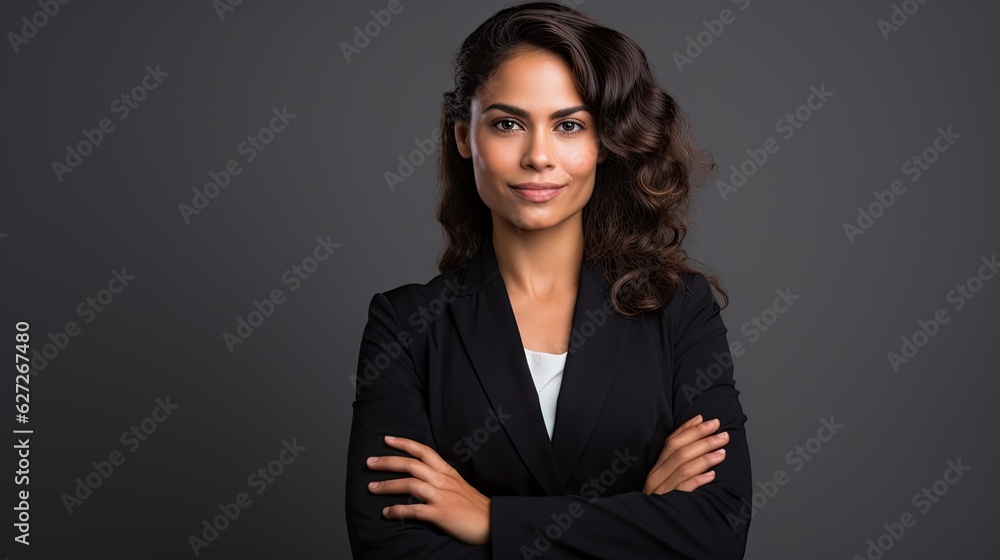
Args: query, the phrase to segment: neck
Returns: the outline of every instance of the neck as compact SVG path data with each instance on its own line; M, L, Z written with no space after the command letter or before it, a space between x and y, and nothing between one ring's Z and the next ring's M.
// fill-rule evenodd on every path
M500 272L508 291L542 299L570 288L577 288L582 262L584 246L582 215L578 214L555 227L538 230L519 229L509 222L494 216L493 246Z

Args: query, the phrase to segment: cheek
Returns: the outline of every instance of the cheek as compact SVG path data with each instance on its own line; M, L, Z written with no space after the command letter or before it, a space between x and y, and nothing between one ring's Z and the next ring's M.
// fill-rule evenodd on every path
M590 175L596 170L598 151L596 147L586 146L574 146L567 149L564 153L562 159L563 164L568 173L576 177L584 177Z
M494 174L503 173L509 169L512 165L517 165L516 152L512 150L509 143L498 142L494 139L487 138L478 140L475 145L474 157L475 161L474 165L481 172L487 174Z

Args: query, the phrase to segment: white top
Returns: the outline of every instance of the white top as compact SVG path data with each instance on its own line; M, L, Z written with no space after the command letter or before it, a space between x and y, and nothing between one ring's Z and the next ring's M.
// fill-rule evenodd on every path
M528 364L538 396L544 421L550 440L552 439L556 412L556 406L561 384L567 353L555 354L535 351L524 348Z

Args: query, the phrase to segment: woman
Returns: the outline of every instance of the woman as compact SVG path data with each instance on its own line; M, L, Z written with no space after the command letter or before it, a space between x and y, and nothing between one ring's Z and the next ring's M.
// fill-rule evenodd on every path
M440 171L443 188L437 217L447 234L439 275L426 284L410 284L373 296L361 345L348 458L346 511L354 558L742 558L748 533L752 484L744 415L735 386L727 333L711 290L718 282L689 268L683 247L690 187L716 166L691 140L683 113L656 81L641 49L629 39L558 3L531 3L502 9L465 39L456 59L456 90L444 94Z

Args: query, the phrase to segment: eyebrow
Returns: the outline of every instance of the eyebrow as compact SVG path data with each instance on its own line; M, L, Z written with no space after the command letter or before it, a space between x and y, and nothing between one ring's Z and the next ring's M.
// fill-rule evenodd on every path
M496 109L510 113L525 119L530 119L530 114L527 110L514 106L502 103L493 103L481 111L484 113L492 109ZM581 111L590 111L586 105L581 105L557 110L550 115L550 119L558 119L575 113Z

